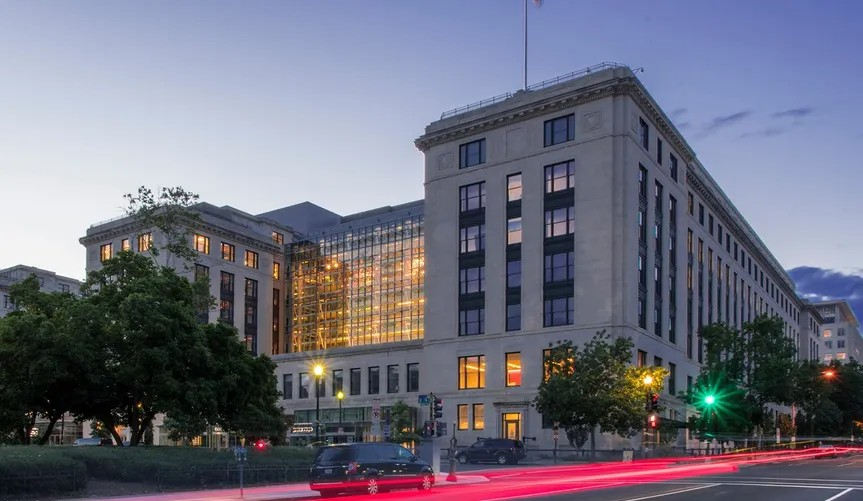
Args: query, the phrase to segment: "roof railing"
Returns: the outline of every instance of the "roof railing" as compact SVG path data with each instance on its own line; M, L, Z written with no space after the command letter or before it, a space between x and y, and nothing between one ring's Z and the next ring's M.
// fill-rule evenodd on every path
M604 62L592 66L528 86L526 90L531 91L539 90L570 80L595 72L613 68L626 67L626 65L612 62ZM503 94L474 103L447 111L441 114L441 120L452 117L498 103L510 98L514 95L511 91Z

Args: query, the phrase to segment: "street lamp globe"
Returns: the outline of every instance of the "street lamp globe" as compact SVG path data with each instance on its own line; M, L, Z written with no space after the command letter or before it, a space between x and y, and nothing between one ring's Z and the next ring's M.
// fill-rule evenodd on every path
M323 366L319 364L316 364L313 368L313 373L316 377L320 377L323 373Z
M653 379L651 375L647 374L643 379L643 382L644 384L649 386L650 385L653 383Z
M341 401L344 397L344 395L343 391L339 391L336 396L337 399Z

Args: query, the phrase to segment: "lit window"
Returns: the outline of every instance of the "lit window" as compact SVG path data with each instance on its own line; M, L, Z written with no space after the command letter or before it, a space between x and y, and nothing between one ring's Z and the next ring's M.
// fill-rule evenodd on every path
M256 298L258 295L258 281L253 279L245 278L245 296L249 298Z
M507 201L512 202L517 201L522 199L522 177L521 172L520 173L507 176Z
M823 332L823 336L824 338L828 338L832 336L832 333L830 329L824 329Z
M235 259L235 246L226 242L222 242L221 246L222 258L224 260L233 262Z
M280 278L280 263L274 261L273 266L273 276L274 280L279 280Z
M570 141L574 139L574 113L566 116L561 117L550 120L544 122L544 146L546 147L565 142Z
M520 217L509 218L507 224L507 245L517 244L522 242L522 218Z
M566 369L567 358L571 366L574 362L572 348L565 352L563 347L556 347L558 348L546 349L543 350L543 378L547 380L552 374L561 373Z
M137 243L139 252L144 252L149 250L152 246L152 234L148 232L140 235L139 234Z
M100 262L104 262L112 258L113 254L113 245L110 243L106 244L100 245Z
M566 190L574 188L574 161L568 161L546 166L545 169L545 193L551 193Z
M126 238L128 239L122 239L121 242L121 251L127 251L131 250L131 246L130 239Z
M279 245L283 244L284 242L284 236L281 232L272 231L272 238L274 242L275 243Z
M199 234L194 234L194 242L195 250L205 254L209 254L210 246L210 238Z
M469 421L468 414L468 404L458 404L457 407L457 421L459 430L467 430Z
M521 386L522 376L522 371L521 356L520 352L506 353L506 387L517 387Z
M232 300L220 300L220 313L219 318L233 325L234 315L234 304Z
M484 355L458 357L459 376L458 389L481 389L485 388L485 377L486 363Z
M465 168L485 163L486 159L486 141L484 138L479 140L460 145L460 168Z
M841 360L847 359L846 358L846 353L844 352L840 352L836 354L836 359Z
M484 404L473 404L473 430L484 430Z
M257 269L258 267L258 253L250 250L245 250L245 258L244 263L246 267Z

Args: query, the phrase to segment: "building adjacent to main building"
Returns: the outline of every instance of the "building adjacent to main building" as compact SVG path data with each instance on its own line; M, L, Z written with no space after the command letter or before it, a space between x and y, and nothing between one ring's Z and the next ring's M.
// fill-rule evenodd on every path
M859 330L859 323L849 303L845 300L832 300L815 303L814 307L818 310L823 318L823 323L821 333L822 362L827 363L837 360L844 363L853 359L860 362L863 354L863 339Z
M687 142L628 67L604 65L449 112L430 124L414 144L425 154L425 199L344 217L307 202L254 216L229 207L199 204L204 222L190 239L201 258L188 272L209 274L220 307L206 318L232 322L253 353L271 355L276 362L282 405L295 422L288 439L299 446L315 439L314 421L321 420L320 434L327 440L369 440L388 433L387 410L398 400L410 404L417 425L430 416L422 397L432 393L444 399L443 419L463 444L479 437L536 438L537 447L552 446L551 423L530 406L543 373L545 349L563 339L582 344L599 331L634 339L633 365L661 365L670 371L662 398L666 407L664 419L683 423L690 411L676 396L693 384L705 354L699 327L718 321L737 327L761 313L780 316L801 358L819 359L821 312L797 296L791 279L696 157ZM127 218L92 226L83 239L89 270L121 249L145 250L158 235L146 236ZM632 446L629 440L605 436L599 447Z
M15 310L15 306L9 292L9 287L13 284L21 281L33 275L35 275L39 281L41 290L45 292L66 292L74 294L79 294L82 282L73 278L57 275L55 272L25 265L18 265L3 269L0 269L0 304L0 318Z

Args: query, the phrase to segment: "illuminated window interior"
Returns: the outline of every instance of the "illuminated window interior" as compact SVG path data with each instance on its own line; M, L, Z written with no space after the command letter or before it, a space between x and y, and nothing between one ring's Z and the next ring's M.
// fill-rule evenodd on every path
M112 258L113 254L113 245L110 243L106 244L100 245L100 262L104 262Z
M289 255L291 338L291 351L295 352L342 347L369 345L422 339L424 302L423 290L424 276L423 230L421 216L411 216L399 220L362 227L327 235L315 240L290 244Z
M205 254L209 254L210 238L199 234L194 234L194 242L195 250Z
M506 354L506 387L516 387L521 386L522 374L521 354L518 352Z

